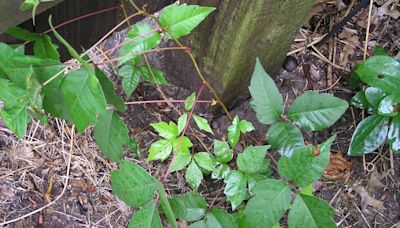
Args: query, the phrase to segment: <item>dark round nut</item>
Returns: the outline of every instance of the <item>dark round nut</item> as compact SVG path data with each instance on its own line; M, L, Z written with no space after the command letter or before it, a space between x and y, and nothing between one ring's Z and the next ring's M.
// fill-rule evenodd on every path
M291 56L287 56L284 62L282 67L287 71L289 72L293 72L297 67L298 65L298 63L297 59Z

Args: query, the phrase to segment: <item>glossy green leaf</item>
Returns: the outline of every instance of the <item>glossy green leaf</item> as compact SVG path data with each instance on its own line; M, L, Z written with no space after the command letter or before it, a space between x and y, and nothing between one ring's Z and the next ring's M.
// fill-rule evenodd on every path
M160 43L161 39L160 33L152 25L145 23L141 22L134 25L130 31L128 32L127 37L124 42L126 43L122 47L119 52L119 59L118 66L119 66L139 56L141 52L155 48Z
M192 159L191 155L189 151L181 151L177 153L176 158L174 162L171 167L171 172L179 171L185 168L190 163Z
M263 68L258 58L257 57L255 68L251 79L250 88L249 86L250 93L253 99L251 105L255 112L258 119L261 123L268 124L272 124L278 120L283 110L283 99L280 93L273 80Z
M179 117L178 122L178 126L177 124L178 130L178 134L181 134L185 127L187 123L187 119L188 117L187 113L184 113Z
M212 171L214 170L216 165L216 161L215 159L210 153L206 152L199 152L194 155L194 158L199 167L208 171Z
M388 118L383 116L376 115L372 115L363 120L359 123L352 136L350 146L348 150L348 155L353 156L359 156L370 153L377 149L381 145L383 144L387 136L388 130Z
M231 203L232 209L233 210L234 210L242 203L245 198L247 190L246 186L247 182L246 177L242 172L234 170L229 173L224 180L224 182L226 185L224 189L224 193L227 197L228 201Z
M214 134L209 124L208 125L208 121L204 118L196 115L193 115L193 119L194 119L196 124L200 130L203 130L209 133Z
M381 90L377 88L373 87L368 87L367 89L366 87L365 93L366 99L371 106L375 108L378 108L379 104L386 96L386 94Z
M323 228L336 227L335 222L330 218L335 214L335 210L326 202L316 197L310 196L300 193L295 199L291 209L288 216L288 223L289 227L300 228L306 227L309 228Z
M180 5L175 4L171 4L163 9L159 20L161 25L165 28L172 34L174 38L178 39L182 36L188 35L191 31L201 23L211 12L216 9L212 7L203 7L195 5L180 4Z
M186 103L185 101L184 107L186 111L190 111L192 108L194 104L194 102L196 99L196 94L194 91L190 96L186 98Z
M330 126L336 122L342 115L348 107L348 103L345 101L334 96L330 94L321 94L314 92L307 92L300 96L297 97L289 109L287 115L290 120L295 124L306 130L311 131L320 131Z
M66 75L61 85L61 91L70 114L72 122L75 124L78 131L81 132L91 123L95 123L97 118L97 114L103 112L106 107L106 100L103 93L101 86L98 80L95 75L88 74L83 68L73 71Z
M196 221L202 219L205 215L207 211L207 205L204 199L204 198L197 194L191 193L186 193L188 194L174 196L168 200L176 218L182 220L190 222Z
M140 81L140 75L138 70L134 66L128 65L123 65L118 71L119 76L122 77L122 86L127 97L128 100L138 85Z
M113 161L118 161L122 158L123 152L123 146L129 145L129 133L128 129L117 113L113 110L105 110L104 112L100 113L94 129L94 135L97 145L100 149L102 153L108 158Z
M152 123L150 124L157 132L160 136L166 139L172 139L176 138L179 134L178 133L178 128L176 124L174 122L170 121L168 125L166 122L161 121L157 123Z
M196 163L196 162L192 160L192 161L188 167L185 174L186 181L189 185L196 192L203 178L203 175L200 169Z
M151 83L161 85L168 85L168 83L164 76L164 74L160 71L152 67L146 66L148 65L144 65L137 68L139 74L142 79Z
M110 81L105 73L98 68L95 69L96 77L97 77L99 81L103 91L108 104L111 104L121 112L124 112L126 109L125 105L123 101L120 97L115 94L114 86L112 82Z
M129 222L128 227L129 228L162 228L163 226L159 215L157 206L154 202L150 202L134 214Z
M223 179L227 176L230 171L230 167L227 164L223 163L216 166L214 171L212 172L211 177L213 179Z
M378 110L378 114L384 116L395 116L399 114L397 108L400 102L400 94L393 94L386 97L379 103Z
M230 148L228 143L224 141L216 140L214 140L214 153L217 161L222 163L226 163L232 160L233 156L233 152Z
M289 207L291 199L291 191L289 187L285 184L278 180L271 179L260 182L256 185L253 191L255 196L251 198L248 202L244 211L246 218L249 227L271 227L279 222L279 221Z
M356 93L357 94L353 96L350 103L351 105L357 108L363 109L367 109L369 106L369 104L366 98L365 91L360 91Z
M299 147L294 149L292 157L290 158L283 156L280 159L278 163L278 169L279 173L282 177L286 179L291 180L296 184L296 186L301 188L307 186L320 178L322 174L325 170L329 162L330 158L330 147L336 136L331 136L328 140L321 144L317 148L313 146L309 146ZM319 150L320 154L316 156L313 155L314 150Z
M227 136L228 134L228 139L229 145L233 148L236 146L239 141L240 135L240 130L239 125L240 121L238 116L235 116L233 120L231 125L228 127L227 132L228 130Z
M379 88L388 94L393 93L399 93L398 90L400 83L400 62L394 58L387 56L382 55L378 55L369 58L361 64L356 68L356 72L359 76L362 81L367 84L373 87Z
M234 222L233 218L234 217L223 210L216 208L212 208L210 212L208 213L207 214L204 220L204 227L209 228L236 228L238 227L236 223ZM188 226L191 227L193 226Z
M147 159L150 161L155 160L159 160L163 161L168 158L172 151L173 146L173 142L172 140L162 139L152 143L149 149L149 154Z
M140 166L134 163L129 161L121 160L119 164L120 165L119 169L111 171L111 176L112 192L128 205L134 207L140 207L145 205L150 202L153 198L155 194L158 182L156 179L149 174Z
M275 123L268 128L267 135L268 143L271 144L272 148L278 150L280 154L289 157L291 157L294 149L300 146L304 146L304 140L301 131L295 126L287 121L282 121L284 122L279 122Z
M396 115L398 116L393 117L392 122L391 122L388 134L388 141L391 148L395 153L400 154L400 115Z
M249 193L252 195L254 195L253 190L254 188L258 183L267 179L270 179L270 175L271 173L269 169L267 174L259 174L255 173L251 174L246 174L248 189Z
M240 171L247 174L253 174L258 173L262 174L264 173L268 173L270 160L265 158L267 151L270 147L269 145L267 146L250 146L246 148L243 152L238 154L237 160L237 164Z

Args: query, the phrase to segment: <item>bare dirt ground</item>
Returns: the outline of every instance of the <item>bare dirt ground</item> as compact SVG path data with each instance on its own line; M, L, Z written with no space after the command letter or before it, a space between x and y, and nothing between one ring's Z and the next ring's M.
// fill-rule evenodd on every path
M71 125L56 119L51 119L49 125L33 122L29 127L27 135L24 139L18 139L0 122L0 223L30 215L7 226L12 227L125 227L133 211L111 193L109 174L118 165L102 157L91 136L91 128L81 135L75 135ZM331 162L323 178L314 185L314 192L332 205L336 210L335 220L339 227L396 227L400 219L400 158L391 156L385 145L377 151L364 157L349 158L345 156L353 132L357 124L366 115L358 110L350 108L334 126L325 131L312 134L305 132L307 143L318 143L324 141L330 134L338 134L337 140L332 148ZM332 93L336 96L349 100L356 92L349 87L347 82L352 68L363 59L364 47L368 21L368 7L354 17L337 36L319 49L304 47L329 31L348 11L348 7L341 1L324 1L317 3L310 15L309 21L299 32L292 46L291 53L299 62L298 67L292 72L283 71L274 79L289 105L295 97L307 90L313 90ZM145 162L149 145L158 137L147 124L161 120L168 121L177 119L177 114L174 108L162 104L129 106L127 111L123 116L132 134L137 138L141 153L140 157L126 150L126 158L140 164L156 177L162 177L168 163ZM376 44L380 44L392 56L399 56L400 42L399 1L375 1L372 10L372 16L368 46L368 54ZM168 98L183 99L192 92L172 85L161 89L143 82L132 100L150 100ZM231 209L224 196L222 182L206 178L199 191L206 199L209 207ZM247 138L247 143L259 144L265 142L266 127L258 123L247 100L231 111L232 115L239 115L241 119L247 119L255 124L257 131ZM225 115L214 119L206 105L201 105L195 111L211 121L216 138L224 138L229 123ZM170 173L166 188L169 194L179 194L192 191L185 183L183 172ZM194 130L191 134L195 139L195 150L211 151L213 138ZM112 65L105 68L118 85L118 79ZM271 158L278 158L278 153L272 152ZM117 33L112 39L118 39Z

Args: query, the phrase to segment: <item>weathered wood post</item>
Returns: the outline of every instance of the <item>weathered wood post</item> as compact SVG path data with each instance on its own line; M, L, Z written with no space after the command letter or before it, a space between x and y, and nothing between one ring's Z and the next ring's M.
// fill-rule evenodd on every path
M225 102L230 103L241 94L247 91L256 57L259 57L269 74L274 75L278 72L296 33L300 27L304 23L311 8L316 0L248 0L244 1L236 0L183 0L189 4L196 4L206 6L213 6L218 9L197 29L185 39L184 43L190 46L208 79L217 90ZM180 83L193 85L191 89L196 90L199 84L192 82L197 78L193 70L185 70L191 63L186 61L182 63L180 59L186 59L181 56L177 64L168 63L168 73ZM180 55L177 51L165 54L175 59Z

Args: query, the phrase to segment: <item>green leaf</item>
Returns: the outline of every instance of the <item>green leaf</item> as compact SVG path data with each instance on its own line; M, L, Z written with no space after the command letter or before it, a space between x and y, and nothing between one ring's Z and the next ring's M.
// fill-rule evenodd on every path
M189 5L183 4L179 5L175 4L172 4L164 8L160 16L160 24L165 28L172 34L174 38L178 39L182 36L188 35L191 31L201 23L211 12L216 9L212 7L203 7L195 5Z
M118 71L119 76L123 77L122 78L122 86L128 99L129 99L136 88L140 81L140 75L138 70L134 66L128 65L123 65Z
M203 175L200 169L197 165L195 161L192 160L192 161L186 171L185 175L186 181L191 187L196 192L203 178Z
M163 228L162 223L159 215L157 206L154 202L150 202L134 214L130 221L129 220L128 228Z
M382 90L388 94L395 93L399 93L398 87L400 83L400 63L394 58L387 56L381 55L371 57L365 61L356 68L356 72L359 76L362 81L370 86L378 88Z
M73 71L66 75L61 85L61 91L70 114L72 122L75 124L78 131L81 132L91 123L95 123L97 115L105 110L106 106L106 100L103 93L101 86L98 80L95 75L90 74L85 70L83 68Z
M381 55L388 56L388 54L382 46L378 45L376 45L373 50L373 54L374 56Z
M174 139L179 135L178 132L178 128L176 124L171 121L170 121L168 125L166 122L161 121L158 123L151 123L150 125L157 131L160 136L166 139Z
M148 65L144 65L137 68L139 74L142 79L151 83L161 85L168 85L168 83L164 76L164 74L160 71L152 67L146 66Z
M329 162L330 158L330 147L336 136L331 136L328 140L321 144L316 148L313 146L309 146L299 147L294 149L292 157L290 158L283 156L280 159L278 163L278 169L279 173L282 177L286 179L291 180L300 188L305 187L312 183L320 178L322 174L325 170ZM316 156L313 155L314 150L319 150L320 154Z
M159 140L151 144L149 151L149 154L147 159L150 161L155 160L159 160L163 161L168 158L172 151L172 147L173 141L171 140L161 139L163 140Z
M179 171L186 167L191 161L192 159L191 155L189 151L179 151L181 152L177 152L176 158L171 168L171 172Z
M179 117L178 122L178 134L181 134L186 125L187 121L187 117L188 117L187 113L184 113Z
M399 114L398 110L397 109L398 105L400 102L400 94L391 94L383 99L379 104L378 109L378 114L384 116L395 116Z
M393 117L389 130L388 135L388 141L391 148L395 153L400 154L400 115L396 115L398 116Z
M112 192L128 205L134 207L140 207L145 205L150 202L153 198L155 194L158 182L156 179L149 174L140 166L134 163L129 161L121 160L119 164L120 168L111 172L111 176Z
M114 110L105 110L104 112L100 113L94 129L94 136L97 144L101 151L105 156L111 160L116 162L122 159L123 153L123 145L127 146L129 143L129 133L128 129L125 124Z
M32 9L35 5L39 5L40 4L40 0L23 0L25 1L21 4L20 9L22 11L24 11Z
M387 136L388 130L388 118L383 116L376 115L372 115L363 120L359 123L352 136L350 146L348 150L348 155L353 156L359 156L370 153L377 149L381 145L383 144Z
M195 121L196 124L200 130L203 130L209 133L214 134L211 128L206 119L196 115L193 115L193 117Z
M230 171L230 167L227 164L223 163L216 166L214 171L212 172L211 177L213 179L223 179L227 176Z
M173 148L174 152L187 151L189 151L189 148L193 146L193 145L189 138L185 136L181 136L173 140Z
M258 183L267 179L270 179L270 176L271 172L269 172L268 175L264 174L246 174L247 182L248 186L248 190L251 195L254 195L253 190L254 188ZM270 171L269 169L268 171Z
M152 49L158 46L161 40L160 33L153 26L146 23L141 22L134 25L130 31L128 32L126 40L125 39L126 44L122 46L119 52L119 58L118 67L125 63L139 56L141 52Z
M246 188L247 182L246 177L242 172L234 170L229 173L224 180L224 183L226 183L226 185L224 189L224 193L227 197L228 201L230 202L232 206L232 210L234 210L242 203L245 198L247 189Z
M244 211L249 227L271 227L279 222L279 221L289 207L291 199L291 191L289 187L285 184L278 180L269 179L261 182L256 185L254 191L255 196L251 198L248 202Z
M258 58L257 57L255 68L251 79L250 88L249 86L250 93L253 99L251 105L255 112L258 119L261 123L267 124L271 124L277 121L282 113L283 109L283 99L280 93L273 80L263 68Z
M380 89L373 87L368 87L367 89L366 87L365 93L366 99L371 106L375 108L378 108L379 104L386 96L386 94Z
M184 107L186 111L190 111L192 108L196 99L196 94L194 91L190 96L186 98L186 103L185 101Z
M334 96L330 94L319 94L315 92L307 92L300 96L297 97L289 109L287 115L289 119L302 128L309 131L320 131L330 126L336 122L342 115L348 107L348 103L345 101Z
M228 128L228 139L229 145L233 148L236 146L239 141L240 135L240 130L239 125L240 121L238 116L235 116L232 123Z
M323 228L336 227L336 225L331 218L335 213L335 211L329 204L322 200L316 197L310 196L300 193L295 199L291 209L288 216L288 223L289 227L295 227L301 228L305 227L310 228Z
M70 121L72 122L72 118L68 107L66 103L62 93L61 90L56 90L56 91L46 94L43 99L43 106L45 110L53 115L58 118Z
M214 140L214 153L217 161L219 162L226 163L232 160L233 156L233 152L230 148L227 142L218 140Z
M365 109L369 107L369 104L366 98L365 91L360 91L356 93L357 94L353 96L350 103L351 103L352 106L362 109Z
M239 128L242 133L250 132L254 130L255 130L255 129L251 122L249 122L246 120L241 120L239 123Z
M125 105L123 101L120 97L115 94L114 86L112 82L110 81L105 73L98 68L95 69L96 77L97 77L99 81L103 91L108 104L111 104L121 112L127 111Z
M247 174L253 174L258 173L262 174L264 173L268 173L270 160L264 158L266 157L267 151L270 147L269 145L267 146L250 146L246 148L243 152L238 154L237 160L237 164L239 168L240 171Z
M207 206L206 202L203 197L197 194L191 193L186 193L188 194L174 196L168 200L176 218L182 220L190 222L196 221L202 219L205 215L207 211Z
M233 218L234 217L223 210L216 208L212 208L210 212L208 213L207 214L204 220L206 226L204 227L211 228L236 228L238 227L236 223L234 222Z
M305 195L312 196L313 196L313 184L311 184L305 187L301 188L300 193Z
M208 171L212 171L214 170L216 165L216 161L214 157L210 154L206 152L199 152L194 155L194 158L199 167L204 169Z
M60 56L57 50L57 46L56 45L52 43L51 37L47 35L41 35L35 40L34 45L34 52L35 56L42 58L54 59L55 60L60 61Z
M284 155L288 157L291 157L294 149L300 146L304 146L304 140L301 131L295 126L287 121L277 122L270 126L267 132L267 138L273 149L277 149L281 155Z
M19 27L12 27L7 30L6 33L20 40L27 41L35 41L40 35L33 33L32 33L27 30L23 29Z

